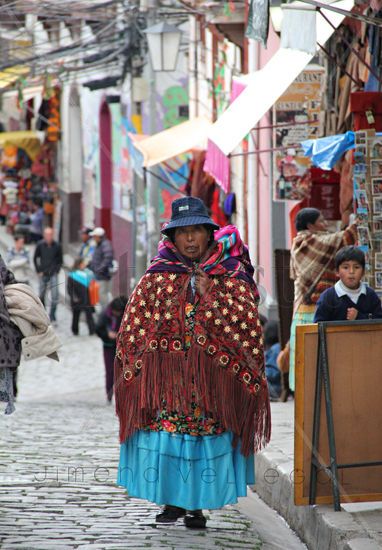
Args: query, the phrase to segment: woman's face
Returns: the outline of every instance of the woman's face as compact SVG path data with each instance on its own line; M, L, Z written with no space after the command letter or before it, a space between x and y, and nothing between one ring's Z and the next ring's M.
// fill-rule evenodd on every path
M210 237L209 233L205 226L201 225L192 225L176 228L175 231L174 238L175 244L179 252L185 257L194 261L199 260L207 250Z
M318 218L314 224L308 224L308 229L313 232L327 231L327 222L323 216L322 213Z

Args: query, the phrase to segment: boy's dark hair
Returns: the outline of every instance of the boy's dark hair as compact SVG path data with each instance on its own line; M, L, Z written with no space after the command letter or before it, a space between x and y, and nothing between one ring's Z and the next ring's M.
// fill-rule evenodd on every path
M295 222L296 231L300 231L308 229L308 224L314 224L317 220L320 217L321 213L318 209L314 208L304 208L299 211L296 217Z
M265 325L263 329L264 335L264 340L265 348L267 349L271 347L273 345L279 342L279 325L277 321L271 320L270 319Z
M128 299L125 295L120 295L112 300L110 304L111 309L115 311L119 311L124 312Z
M263 329L264 327L268 321L268 320L265 316L260 313L259 312L259 317L260 323L262 327Z
M72 269L71 270L73 271L78 270L80 266L83 262L84 260L80 258L76 258L73 263Z
M337 253L335 257L335 267L337 271L342 263L349 261L356 261L361 265L364 270L365 268L365 254L360 248L356 246L350 245L351 246L346 246L340 249Z

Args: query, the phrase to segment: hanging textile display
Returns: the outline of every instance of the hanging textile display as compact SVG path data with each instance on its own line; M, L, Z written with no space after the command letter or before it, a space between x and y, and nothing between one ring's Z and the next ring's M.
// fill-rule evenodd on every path
M60 138L61 129L60 114L60 91L57 86L54 91L54 95L49 99L49 106L48 125L46 130L47 134L47 140L51 142L57 142Z
M245 35L246 37L257 41L261 43L266 47L269 28L269 0L251 0L249 6L248 24Z
M373 130L355 131L355 141L353 181L356 216L362 221L358 226L358 239L360 247L366 255L366 280L371 287L375 289L379 296L382 297L382 137L377 136Z
M354 148L354 132L349 131L344 134L340 134L331 136L327 136L319 139L314 139L303 141L301 144L305 156L310 157L312 164L324 170L331 170L342 157L346 151Z
M274 147L283 149L275 152L273 169L274 195L274 200L301 200L309 196L311 183L310 176L310 160L297 150L298 144L310 138L318 138L322 132L320 120L322 94L325 77L325 69L317 65L311 65L302 72L274 105Z
M317 47L316 26L316 9L314 6L304 5L297 8L286 4L283 8L283 13L281 35L281 47L303 51L315 56Z
M353 114L353 125L355 130L367 129L369 128L378 131L382 131L382 92L366 92L362 91L352 93L350 97L350 109Z

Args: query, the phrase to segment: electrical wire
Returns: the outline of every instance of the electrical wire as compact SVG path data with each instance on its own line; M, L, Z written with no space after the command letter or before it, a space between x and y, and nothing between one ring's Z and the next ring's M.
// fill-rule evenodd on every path
M37 59L35 57L26 59L25 56L17 58L15 53L20 50L25 50L25 46L18 46L11 48L9 48L9 52L12 56L12 62L4 64L0 67L0 70L13 66L17 62L23 63L28 62L32 62ZM120 23L120 21L113 19L105 29L104 23L100 23L97 27L95 32L95 36L92 42L96 45L98 44L98 40L94 40L100 35L105 32L106 28ZM49 52L45 52L42 55L46 61L46 55L54 55L56 51L59 53L66 50L70 48L76 48L78 44L79 47L87 45L87 43L75 42L69 46L66 46L63 51L60 47L58 50L53 50ZM51 44L51 42L46 40L33 45L38 48ZM112 2L108 2L108 4L113 4L120 3L121 0L112 0ZM93 5L93 9L97 8ZM94 26L92 26L93 30L94 32ZM33 32L33 28L32 30L29 32Z
M72 45L58 48L42 55L35 55L30 57L26 59L20 59L0 65L0 69L1 71L5 69L13 67L18 62L22 64L26 64L31 63L37 60L43 59L47 60L47 57L50 57L56 55L64 54L65 52L69 52L76 49L98 44L98 38L108 30L110 29L113 24L115 24L115 20L101 29L97 35L90 42L84 43L80 41L74 42Z

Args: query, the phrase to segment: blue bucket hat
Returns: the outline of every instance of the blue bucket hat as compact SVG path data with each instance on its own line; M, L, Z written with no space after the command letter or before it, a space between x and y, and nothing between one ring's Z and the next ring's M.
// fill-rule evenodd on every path
M214 230L219 229L219 226L213 222L209 215L206 207L204 203L201 199L194 197L183 197L172 202L172 215L171 220L168 224L162 231L163 234L167 235L169 231L178 227L181 227L193 225L209 225Z

